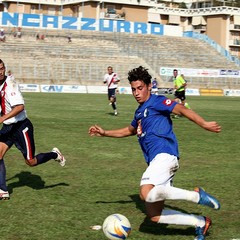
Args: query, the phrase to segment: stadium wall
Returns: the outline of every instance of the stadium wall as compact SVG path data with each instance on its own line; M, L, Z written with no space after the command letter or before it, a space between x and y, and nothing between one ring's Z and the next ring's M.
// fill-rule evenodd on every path
M54 16L38 14L22 14L16 13L0 12L0 25L3 27L14 27L18 26L26 28L37 29L75 30L101 31L110 32L121 32L125 33L146 34L160 35L179 36L183 36L183 31L182 27L178 26L164 25L152 23L136 22L132 22L121 20L103 19L83 18L64 16Z
M107 87L105 86L94 86L72 85L49 85L29 84L19 84L20 88L22 92L32 92L53 93L84 93L107 94ZM240 90L232 89L190 89L190 88L186 90L186 95L189 96L231 96L240 97ZM121 94L132 94L131 88L129 86L127 87L122 86L118 88L118 93ZM159 89L159 93L162 94L172 94L172 89Z

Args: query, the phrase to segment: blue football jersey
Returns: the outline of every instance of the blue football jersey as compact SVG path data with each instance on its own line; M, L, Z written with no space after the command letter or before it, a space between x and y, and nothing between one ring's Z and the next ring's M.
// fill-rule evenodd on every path
M139 106L135 112L134 118L131 124L137 131L138 140L144 155L145 159L148 165L152 161L157 154L163 153L167 153L179 157L178 147L178 143L172 127L172 121L170 115L174 107L177 103L166 97L161 95L151 95L149 99L143 104Z

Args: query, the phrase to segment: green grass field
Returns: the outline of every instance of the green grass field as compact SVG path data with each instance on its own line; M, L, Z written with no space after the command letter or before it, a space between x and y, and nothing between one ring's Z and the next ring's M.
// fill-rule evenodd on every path
M154 224L146 220L144 206L138 197L140 176L146 167L136 136L122 139L88 137L88 128L93 124L98 124L107 129L123 127L130 124L137 104L131 95L118 95L118 107L120 114L116 117L112 115L112 110L108 103L106 95L70 94L24 93L26 108L35 128L36 153L49 151L55 146L59 148L68 160L66 165L63 169L54 161L32 168L26 165L20 152L14 146L5 157L5 162L7 170L8 186L12 198L8 201L0 201L1 222L0 240L105 240L102 231L95 231L90 229L90 225L101 225L106 217L113 213L120 213L128 217L132 225L132 232L128 240L194 240L195 228ZM240 239L239 220L239 183L240 127L239 123L240 111L240 98L226 97L188 97L188 101L192 108L206 119L219 122L222 126L222 132L218 134L207 132L186 119L173 119L175 131L179 141L181 155L180 168L175 177L175 186L190 190L197 186L201 186L220 200L222 207L219 212L206 207L183 201L166 201L166 207L190 213L206 215L212 218L213 224L207 239L212 240L223 240Z

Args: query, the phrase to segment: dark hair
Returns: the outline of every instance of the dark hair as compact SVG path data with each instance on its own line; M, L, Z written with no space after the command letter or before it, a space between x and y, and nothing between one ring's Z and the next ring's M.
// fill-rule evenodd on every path
M128 72L128 79L130 84L133 81L138 81L138 80L143 82L147 85L151 84L151 82L152 76L148 73L148 69L145 68L141 66L137 67L139 68L132 69L132 70Z
M2 59L0 59L0 64L3 64L4 68L5 66L5 65Z

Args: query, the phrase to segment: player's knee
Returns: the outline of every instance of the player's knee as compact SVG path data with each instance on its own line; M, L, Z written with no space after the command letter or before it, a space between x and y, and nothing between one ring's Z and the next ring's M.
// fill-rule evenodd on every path
M145 201L145 197L140 191L140 194L139 195L141 200Z
M152 216L154 217L150 217L150 220L155 223L158 223L160 218L159 216Z
M160 185L158 186L156 186L150 190L146 197L146 202L153 203L158 201L162 201L165 200L166 196L165 189L165 187Z
M36 165L37 165L37 161L36 158L32 158L34 159L25 159L25 161L28 166L32 167Z
M141 186L140 191L140 196L141 200L146 201L148 195L151 190L154 186L150 184L146 185Z

